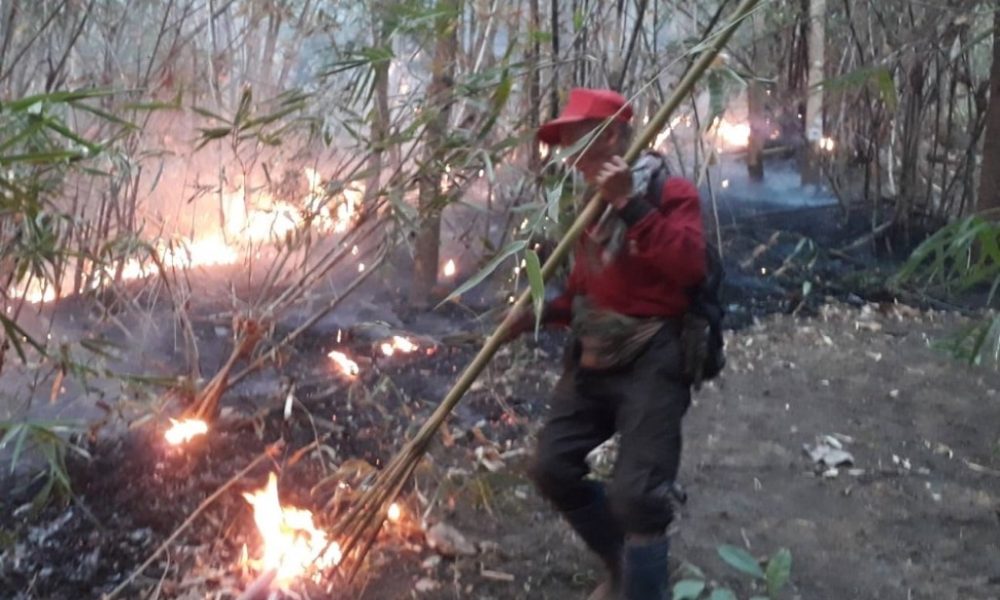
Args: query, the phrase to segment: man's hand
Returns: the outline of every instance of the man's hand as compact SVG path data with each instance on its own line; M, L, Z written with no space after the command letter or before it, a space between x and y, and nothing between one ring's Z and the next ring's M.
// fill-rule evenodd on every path
M627 203L632 192L633 181L629 165L619 156L615 156L603 165L596 179L598 186L603 198L617 210L621 210Z

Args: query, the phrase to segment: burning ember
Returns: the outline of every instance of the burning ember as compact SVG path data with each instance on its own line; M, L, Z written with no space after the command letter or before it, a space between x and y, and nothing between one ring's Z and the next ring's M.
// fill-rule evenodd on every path
M391 522L395 523L399 521L402 515L402 511L398 503L393 502L389 507L387 511L387 519Z
M327 356L336 363L339 369L346 375L352 378L358 376L360 373L360 369L357 363L351 359L345 354L339 351L331 351Z
M397 350L405 354L411 353L418 349L418 346L406 338L398 336L393 336L392 341L383 343L380 348L385 356L393 356Z
M835 144L834 140L830 137L825 136L820 139L819 144L820 149L827 152L833 152L835 148Z
M453 277L456 272L456 265L454 259L449 259L445 265L443 269L443 273L445 277Z
M326 533L316 527L310 511L281 505L278 495L276 474L270 473L266 487L253 493L243 493L244 497L254 510L254 519L263 542L263 557L259 560L246 562L259 571L275 569L277 573L276 581L279 586L287 586L296 578L304 575L314 565L321 570L337 566L343 557L338 542L329 543Z
M170 418L172 425L165 433L165 438L168 443L172 445L180 445L185 443L197 436L208 433L208 426L206 422L198 419L185 419L180 421Z

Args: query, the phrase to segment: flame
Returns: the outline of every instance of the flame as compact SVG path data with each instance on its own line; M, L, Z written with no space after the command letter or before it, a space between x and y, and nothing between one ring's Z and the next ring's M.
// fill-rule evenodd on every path
M168 443L172 445L179 445L187 442L197 436L208 433L208 426L205 421L197 419L185 419L180 421L170 418L172 425L165 433L165 438Z
M453 277L456 272L456 265L454 259L449 259L445 265L443 269L443 273L445 277Z
M307 167L304 171L309 191L297 204L277 199L267 192L249 190L245 182L235 191L221 194L222 226L214 231L196 230L191 239L172 243L160 242L153 246L164 267L168 269L187 269L236 264L256 246L280 242L292 233L310 228L322 233L345 233L356 220L365 189L361 183L354 183L329 201L319 173ZM56 286L34 280L29 286L14 287L8 292L11 297L25 299L28 303L37 304L52 301L57 297L57 288L68 290L65 285ZM121 266L122 280L142 279L157 274L158 270L151 258L128 259ZM95 287L115 276L115 267L97 267Z
M418 349L418 345L414 343L406 338L399 336L393 336L392 341L383 343L381 347L382 352L387 356L392 356L397 350L406 354L411 353Z
M829 152L833 152L835 148L835 142L832 137L825 136L820 139L819 144L819 148L824 151Z
M57 296L57 290L51 283L44 279L32 278L29 283L18 286L14 286L8 291L8 295L12 298L22 298L26 302L30 304L41 304L54 301Z
M360 369L357 363L349 358L346 354L338 351L331 351L328 355L329 358L334 361L344 374L351 378L358 376L360 373Z
M387 519L391 522L396 523L401 519L402 513L401 509L398 503L394 502L388 507L387 514Z
M750 127L749 123L733 123L721 118L718 122L716 132L719 139L726 145L733 147L745 147L749 145Z
M654 143L654 147L660 149L664 148L674 129L680 124L682 117L680 116L676 116L663 131L658 134Z
M338 565L343 557L338 542L329 543L326 533L316 527L310 511L293 507L282 507L278 495L276 474L270 472L267 484L264 488L253 493L243 493L244 498L254 508L254 519L263 542L263 557L257 561L247 561L261 571L277 569L276 583L280 586L286 586L296 578L304 575L314 565L321 570Z

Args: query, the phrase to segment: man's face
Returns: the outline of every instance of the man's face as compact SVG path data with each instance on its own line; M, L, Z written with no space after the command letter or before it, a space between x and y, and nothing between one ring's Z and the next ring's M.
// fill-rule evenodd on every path
M619 142L618 137L619 128L612 124L602 129L603 121L585 121L563 125L560 130L560 145L567 148L574 146L585 138L592 138L595 131L601 131L590 143L565 159L567 164L574 165L581 172L588 183L593 183L605 163L618 153Z

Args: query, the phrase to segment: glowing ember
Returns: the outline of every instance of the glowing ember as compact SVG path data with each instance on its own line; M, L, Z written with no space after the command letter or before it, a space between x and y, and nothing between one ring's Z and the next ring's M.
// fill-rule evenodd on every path
M253 493L245 493L244 497L254 510L254 519L263 542L263 557L258 561L248 561L250 565L261 571L277 569L276 583L280 586L287 586L293 579L305 575L312 565L322 570L338 565L342 558L340 546L335 542L328 545L327 533L315 527L311 511L290 507L283 507L279 501L276 474L271 473L265 488Z
M331 351L328 355L329 358L334 361L344 374L350 377L357 377L360 373L360 369L357 363L349 358L346 354L338 351Z
M411 353L418 349L418 346L406 338L398 336L393 336L392 341L383 343L381 347L382 352L387 356L392 356L397 350L406 354Z
M197 419L186 419L179 421L174 419L170 419L172 426L165 433L165 438L168 443L172 445L179 445L187 442L197 436L206 434L208 430L208 425L204 421Z
M835 144L834 140L830 137L825 136L820 139L819 144L820 149L827 152L833 152L835 148Z
M395 523L399 521L402 515L402 511L398 503L393 502L389 507L387 511L387 519L391 522Z
M454 259L449 259L445 265L443 271L444 277L453 277L456 272L456 265Z

